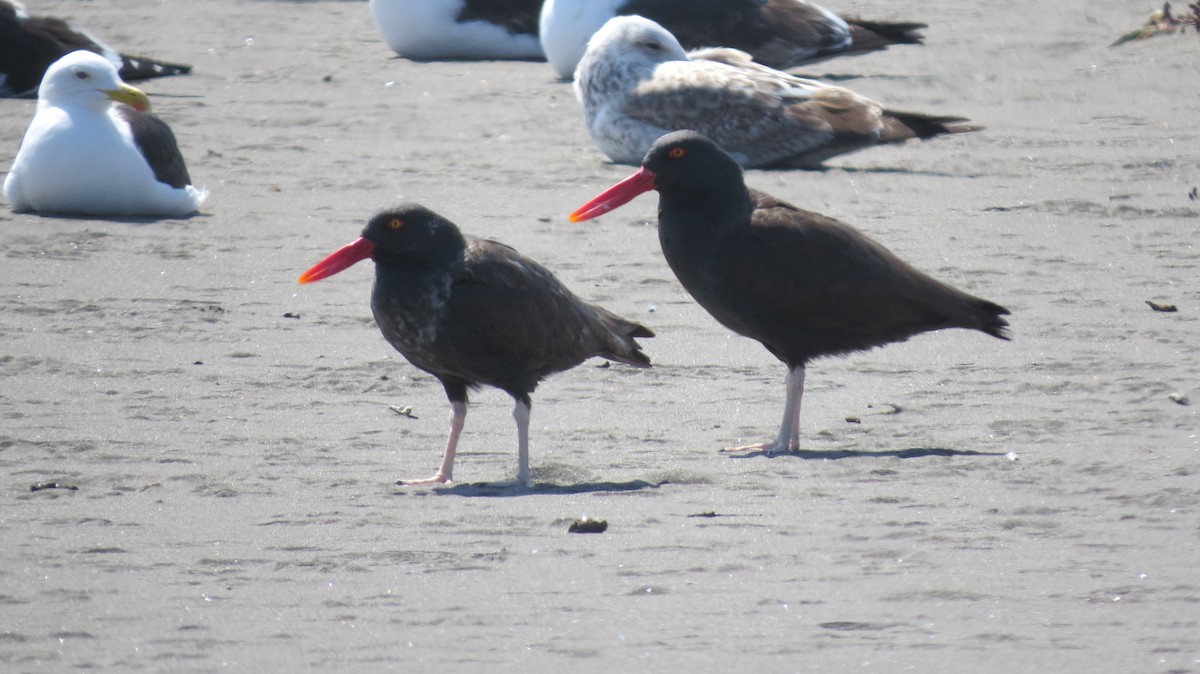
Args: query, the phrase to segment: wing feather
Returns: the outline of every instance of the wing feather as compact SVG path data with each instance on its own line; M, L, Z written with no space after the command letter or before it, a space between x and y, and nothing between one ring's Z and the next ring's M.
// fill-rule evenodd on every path
M791 354L799 360L810 358L806 351L821 343L834 354L869 348L939 327L976 327L975 298L936 280L905 263L881 245L846 224L756 193L759 202L750 227L726 234L738 238L720 245L713 269L719 270L709 291L716 299L709 308L722 323L739 333L754 335L775 353ZM734 307L728 316L717 315L721 307ZM753 304L737 298L755 297Z
M792 76L749 62L749 56L735 50L721 49L701 52L690 61L671 61L658 65L653 77L640 83L626 100L625 111L631 118L669 130L690 128L710 137L745 164L744 158L754 158L754 165L767 165L796 158L835 144L874 142L883 128L880 105L851 91Z
M174 135L169 126L159 118L149 113L142 112L126 105L117 105L116 108L121 118L129 124L135 142L151 168L157 180L176 188L182 188L191 184L190 176Z
M493 241L475 240L469 245L461 271L455 277L444 320L455 327L442 333L455 336L459 343L444 346L475 355L459 362L472 362L489 372L464 373L470 379L491 382L524 378L524 384L530 391L543 376L572 367L593 355L606 355L613 340L612 331L596 308L577 297L548 270L509 247ZM498 379L494 372L504 373Z

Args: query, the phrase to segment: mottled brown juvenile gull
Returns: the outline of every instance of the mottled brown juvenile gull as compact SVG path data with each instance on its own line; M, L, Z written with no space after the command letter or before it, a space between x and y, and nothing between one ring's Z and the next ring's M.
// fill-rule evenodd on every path
M850 90L794 76L752 62L745 52L724 48L687 53L667 30L650 20L634 15L611 18L591 39L577 72L575 90L582 104L587 129L600 150L615 162L637 165L656 139L673 130L693 129L713 139L744 167L818 167L826 158L879 144L977 130L962 118L893 111Z

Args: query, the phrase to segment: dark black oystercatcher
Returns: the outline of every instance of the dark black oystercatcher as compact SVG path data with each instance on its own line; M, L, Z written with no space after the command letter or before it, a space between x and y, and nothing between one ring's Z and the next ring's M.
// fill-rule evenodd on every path
M532 487L528 458L528 430L531 402L530 395L543 378L597 356L642 368L651 366L635 338L654 336L650 330L578 298L542 266L501 243L463 235L455 224L419 205L404 204L373 216L358 239L324 259L300 276L301 284L323 279L369 257L377 264L371 304L374 317L387 341L415 366L433 375L442 383L452 406L451 428L441 468L432 478L400 481L401 485L451 482L456 447L468 411L468 389L488 385L504 390L514 398L518 441L518 483Z
M647 154L640 170L571 214L573 223L597 217L654 188L660 193L658 230L663 253L682 285L719 322L739 334L756 339L789 367L786 402L780 434L773 442L734 448L738 450L764 450L769 454L799 449L798 421L807 362L815 358L868 349L943 328L969 328L1007 340L1007 308L948 286L908 265L878 243L845 223L796 207L745 186L740 165L709 139L690 130L663 135Z
M193 68L189 65L170 63L144 57L119 53L86 31L58 18L28 15L21 3L10 0L0 0L0 96L35 96L44 74L50 65L69 53L81 49L99 54L112 63L124 81L133 81L189 73Z

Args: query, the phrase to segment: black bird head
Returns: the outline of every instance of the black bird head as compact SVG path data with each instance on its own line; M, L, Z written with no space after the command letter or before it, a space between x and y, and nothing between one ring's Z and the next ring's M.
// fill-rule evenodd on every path
M669 133L659 138L648 152L639 171L605 191L570 215L570 221L578 222L594 218L627 203L640 194L652 190L674 194L711 195L729 190L731 186L745 186L741 166L711 139L695 131L683 130Z
M303 284L329 277L369 257L381 265L416 263L434 264L452 261L460 256L465 248L465 239L455 224L419 204L406 203L378 213L372 217L358 239L333 253L304 273L298 281Z

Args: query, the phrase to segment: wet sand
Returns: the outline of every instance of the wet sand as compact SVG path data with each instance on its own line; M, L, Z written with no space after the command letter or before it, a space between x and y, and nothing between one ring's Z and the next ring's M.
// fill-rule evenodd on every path
M1107 48L1153 9L1153 3L980 3L869 0L832 5L847 14L928 22L927 44L807 67L899 109L968 116L987 130L836 158L827 172L748 172L750 185L861 227L918 268L1012 309L1013 342L957 330L810 366L799 455L733 458L718 449L773 436L782 409L784 369L761 346L726 332L682 292L659 252L651 195L593 223L568 224L566 214L632 170L607 163L589 141L571 90L543 63L416 63L393 57L375 34L364 2L29 2L31 11L71 17L125 50L195 64L195 74L142 84L177 135L196 183L212 191L201 215L181 221L72 219L0 212L0 669L7 671L673 671L1200 672L1200 321L1200 200L1200 122L1195 101L1200 37L1190 34ZM430 475L440 459L450 411L439 383L408 365L378 334L369 311L370 264L303 288L295 276L356 235L372 211L401 199L420 201L474 234L499 239L552 268L576 293L655 329L648 372L594 361L546 381L533 397L531 492L501 487L516 466L510 398L494 389L474 395L452 487L398 488L394 480ZM34 108L31 101L0 100L0 170L7 169ZM604 535L566 533L581 515L608 520ZM1177 305L1176 313L1153 312L1146 300Z

